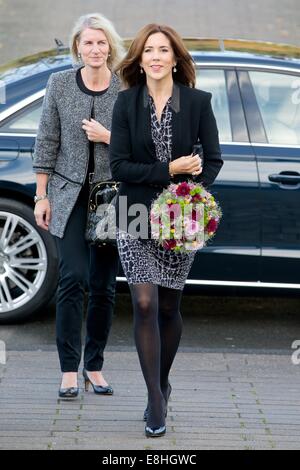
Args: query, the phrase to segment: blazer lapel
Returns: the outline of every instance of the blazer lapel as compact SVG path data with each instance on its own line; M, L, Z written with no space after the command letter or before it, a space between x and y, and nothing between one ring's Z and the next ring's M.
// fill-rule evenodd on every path
M143 134L144 142L145 146L150 154L151 154L152 158L156 160L155 146L152 139L151 130L151 122L150 107L147 90L146 86L142 86L142 92L140 98L141 113L138 114L141 116L141 126Z
M172 160L182 155L182 131L180 114L182 103L180 99L180 88L178 84L174 82L171 102L170 104L172 112Z
M173 160L181 156L182 156L182 149L181 151L182 143L182 130L181 125L180 114L179 112L177 113L172 110L172 160Z

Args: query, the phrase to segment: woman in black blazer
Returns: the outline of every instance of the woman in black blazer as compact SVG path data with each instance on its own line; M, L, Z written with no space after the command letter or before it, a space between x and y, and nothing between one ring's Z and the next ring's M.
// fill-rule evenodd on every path
M211 93L195 89L195 69L192 59L178 34L170 27L151 24L144 27L138 34L119 67L120 73L127 89L119 93L113 113L110 153L111 170L113 178L121 182L117 207L117 241L122 266L130 287L134 312L134 331L137 350L148 391L148 404L143 417L147 421L145 432L147 437L161 436L166 432L165 419L171 388L168 378L170 369L177 351L182 331L182 321L179 309L183 288L196 253L176 253L163 249L150 235L149 212L151 203L168 184L193 178L207 187L214 181L223 164L221 157L216 123L211 106ZM204 162L202 169L199 155L191 155L193 145L200 142L203 146ZM138 220L140 224L135 223L136 215L129 213L126 221L127 209L133 211L133 204L139 204L136 208L141 211ZM124 203L122 196L127 196L127 207Z

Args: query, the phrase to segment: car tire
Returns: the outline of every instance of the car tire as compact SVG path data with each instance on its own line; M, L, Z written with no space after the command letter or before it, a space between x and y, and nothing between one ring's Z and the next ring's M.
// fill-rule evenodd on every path
M53 297L57 287L58 277L58 264L57 253L54 239L48 232L37 227L32 208L26 204L19 201L4 198L0 198L0 324L7 324L22 321L42 310Z

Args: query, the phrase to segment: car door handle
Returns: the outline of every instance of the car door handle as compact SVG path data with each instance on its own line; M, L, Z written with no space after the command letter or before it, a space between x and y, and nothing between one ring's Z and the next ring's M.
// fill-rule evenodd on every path
M290 185L292 184L295 185L300 183L300 174L297 172L289 171L285 171L287 172L282 172L278 174L272 174L268 176L269 181L277 183L285 184Z

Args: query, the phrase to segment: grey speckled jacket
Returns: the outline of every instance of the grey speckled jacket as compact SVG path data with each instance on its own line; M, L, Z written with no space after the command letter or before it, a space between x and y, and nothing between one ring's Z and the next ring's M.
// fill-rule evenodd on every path
M51 210L51 219L49 227L50 233L62 238L69 218L85 179L87 171L89 154L89 142L82 128L82 119L90 119L92 100L94 100L95 119L111 131L112 110L121 86L119 78L113 73L109 88L105 94L93 97L81 91L76 82L76 69L51 74L49 79L44 100L42 113L37 136L34 155L33 168L34 173L50 173L48 184L48 194ZM94 151L95 167L94 181L101 181L111 178L109 159L109 146L103 143L96 143Z

